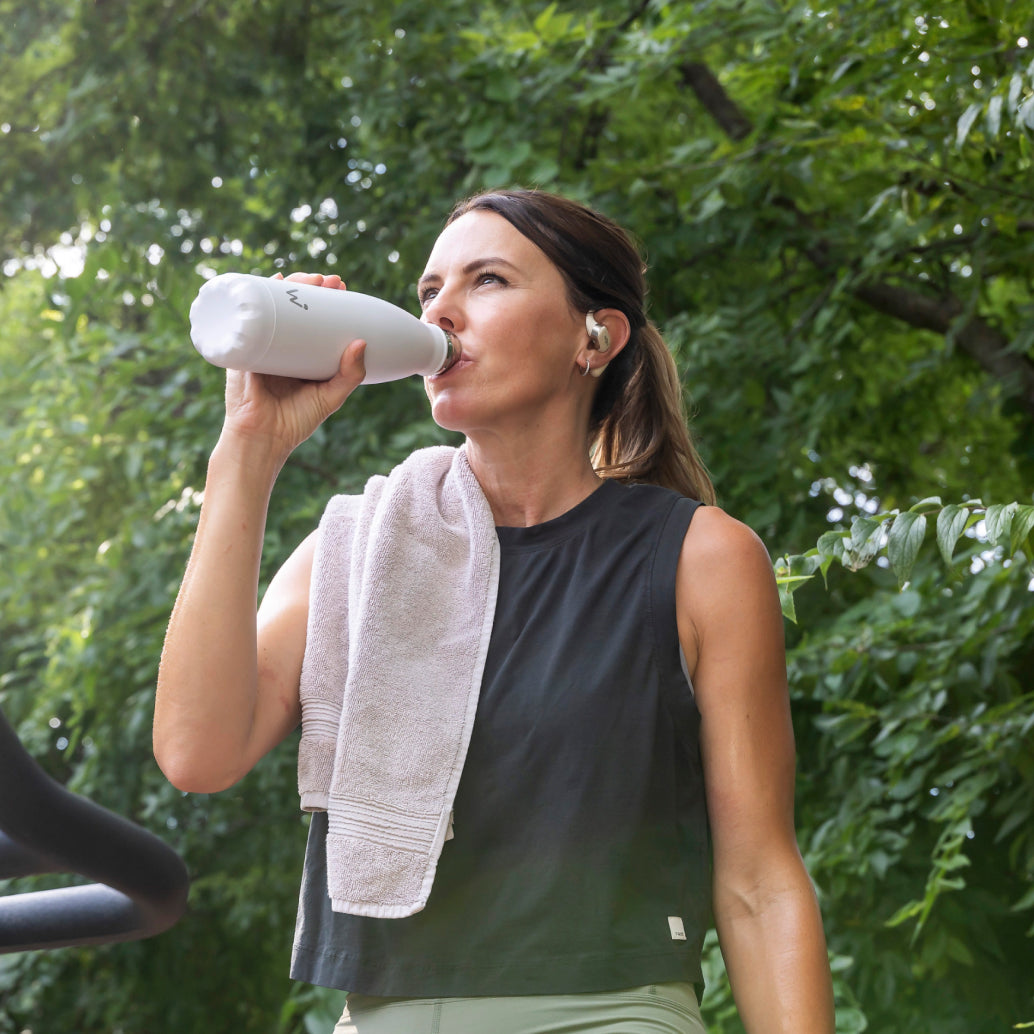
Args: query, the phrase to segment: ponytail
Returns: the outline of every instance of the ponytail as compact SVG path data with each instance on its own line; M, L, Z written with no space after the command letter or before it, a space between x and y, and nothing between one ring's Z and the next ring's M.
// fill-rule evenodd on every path
M596 471L600 476L628 483L647 483L661 485L708 504L714 504L716 497L710 477L694 446L687 426L682 387L672 355L655 325L649 322L633 333L633 339L615 359L603 377L595 399L590 427L590 449Z

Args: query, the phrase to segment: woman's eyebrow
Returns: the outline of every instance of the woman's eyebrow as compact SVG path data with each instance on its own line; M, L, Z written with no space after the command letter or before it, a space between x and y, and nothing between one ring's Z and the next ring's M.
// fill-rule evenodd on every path
M463 275L468 275L480 269L491 266L505 266L516 271L517 267L513 263L501 257L495 256L488 256L483 258L476 259L466 264L462 269ZM416 285L418 290L427 284L433 282L438 282L442 279L438 273L431 271L422 275Z

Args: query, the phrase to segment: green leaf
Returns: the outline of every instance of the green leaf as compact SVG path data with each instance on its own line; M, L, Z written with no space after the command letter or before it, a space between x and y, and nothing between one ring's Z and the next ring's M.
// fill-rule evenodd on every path
M840 531L829 531L821 535L817 543L817 550L821 556L833 559L839 558L843 553L845 534Z
M1001 124L1001 116L1004 98L1000 95L994 95L989 102L986 117L987 128L989 137L994 138L998 136Z
M982 105L974 103L970 105L958 120L956 126L956 147L961 148L965 142L972 127L980 113Z
M534 20L533 24L535 29L540 35L544 34L557 9L557 3L553 2L546 7Z
M793 594L794 588L788 585L781 583L777 583L781 609L783 616L795 624L797 621L795 605Z
M485 86L485 96L490 100L500 102L508 102L517 100L521 95L521 85L517 77L501 74L489 80Z
M858 570L865 566L875 557L883 543L884 526L882 521L869 517L855 516L852 521L849 541L845 543L847 555L843 559L844 565L851 570Z
M468 151L476 151L493 141L495 130L491 122L486 119L471 123L464 132L462 140L464 149Z
M1012 522L1010 540L1010 555L1014 555L1021 551L1025 551L1030 559L1034 559L1034 544L1030 540L1030 534L1034 526L1034 505L1019 505L1016 510Z
M908 580L926 530L926 519L924 515L907 511L896 515L888 533L887 550L888 559L898 579L899 587L903 587Z
M988 507L984 516L987 537L993 545L1006 547L1009 543L1012 521L1017 509L1017 503L1013 502L1006 504L995 504Z
M966 966L971 967L975 965L975 959L963 941L956 937L950 937L947 941L947 953L949 957Z
M936 535L938 546L946 564L951 565L956 544L967 524L971 512L965 507L955 504L947 504L938 515L936 525Z
M895 185L885 189L877 194L871 203L867 211L862 217L860 221L863 224L867 222L885 205L887 201L892 200L900 194L900 187Z
M1032 95L1022 102L1016 111L1017 121L1024 125L1028 128L1034 130L1034 95Z
M811 550L808 554L783 557L775 565L776 581L784 616L796 623L796 614L793 593L804 584L812 579L816 571L821 568L822 558L817 550Z
M924 910L924 904L920 901L911 901L900 908L889 918L885 921L885 925L892 928L900 925L911 919L915 918L920 915Z
M1021 898L1011 906L1011 911L1016 912L1024 911L1034 907L1034 886L1031 886Z
M703 200L696 216L697 221L706 221L725 207L726 203L720 191L716 189L710 192Z
M830 79L830 83L835 83L855 64L860 60L858 54L853 54L842 61L836 69Z
M838 1004L836 1011L837 1034L862 1034L869 1026L868 1020L865 1014L860 1008L853 1006L842 1006Z
M848 541L844 533L840 531L832 531L822 534L817 543L817 552L821 562L819 567L824 583L828 585L827 577L828 571L834 560L844 561Z
M921 500L909 508L909 512L920 513L927 513L941 509L943 505L940 497L937 496L933 497L928 497Z

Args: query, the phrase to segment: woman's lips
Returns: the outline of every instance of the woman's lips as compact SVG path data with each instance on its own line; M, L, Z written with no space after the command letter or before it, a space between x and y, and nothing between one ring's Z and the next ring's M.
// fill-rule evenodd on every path
M461 369L472 365L472 361L464 351L458 360L446 369L440 373L435 374L427 378L430 383L437 383L449 377Z

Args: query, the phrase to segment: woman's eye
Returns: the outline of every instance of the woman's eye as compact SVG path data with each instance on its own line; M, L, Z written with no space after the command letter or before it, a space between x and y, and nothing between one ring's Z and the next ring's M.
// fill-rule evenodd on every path
M493 284L506 285L507 282L503 276L489 270L474 273L471 282L475 287L487 284ZM418 296L421 307L426 307L437 295L442 289L438 286L424 288Z

